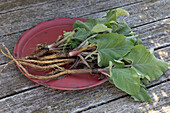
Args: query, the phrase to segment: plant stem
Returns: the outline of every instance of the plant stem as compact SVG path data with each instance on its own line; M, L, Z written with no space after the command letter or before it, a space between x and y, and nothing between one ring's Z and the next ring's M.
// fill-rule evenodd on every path
M50 55L38 58L40 60L46 60L60 58L66 58L74 56L77 56L81 53L86 50L92 49L96 49L95 45L96 47L96 43L93 43L77 50L73 50L67 53L68 52L62 52L55 54Z
M89 58L90 56L97 53L97 50L96 50L92 52L85 57L85 59Z
M74 50L70 52L69 51L69 56L76 56L82 52L89 49L93 49L96 45L96 43L92 43L92 44L86 46L82 48Z
M80 53L79 55L78 55L85 65L89 68L92 68L90 66L86 61L83 56L82 57Z
M56 47L65 42L67 39L75 34L75 31L72 31L69 35L64 38L57 43L53 43L49 45L48 46L49 49L53 47Z

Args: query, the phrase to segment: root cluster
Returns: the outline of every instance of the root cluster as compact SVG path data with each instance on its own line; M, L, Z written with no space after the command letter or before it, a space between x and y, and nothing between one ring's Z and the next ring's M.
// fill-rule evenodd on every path
M63 75L71 74L88 73L94 74L97 73L101 73L96 68L94 72L97 56L98 55L94 53L95 48L96 49L95 45L97 45L95 43L87 46L84 46L85 42L84 42L76 49L72 50L66 49L68 50L63 50L62 46L67 39L75 34L75 31L73 31L67 36L55 42L49 44L45 43L39 44L37 45L38 51L37 53L29 56L26 56L18 58L14 58L8 49L3 43L2 45L3 47L6 51L6 53L0 48L1 53L10 59L12 60L6 64L0 71L0 74L10 63L15 62L24 72L25 74L31 78L36 79L42 80L43 79L53 79L59 77ZM25 67L27 66L41 70L48 70L48 69L52 70L52 71L43 76L33 75L29 73ZM77 69L80 65L84 67L86 67L82 69ZM90 57L93 55L95 57Z

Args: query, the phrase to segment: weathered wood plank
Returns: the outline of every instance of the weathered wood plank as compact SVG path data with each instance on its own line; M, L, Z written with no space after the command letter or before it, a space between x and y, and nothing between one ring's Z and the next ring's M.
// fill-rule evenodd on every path
M169 113L170 111L170 97L169 99L170 93L170 80L169 82L163 83L154 87L150 88L149 91L151 95L152 99L153 98L151 102L143 102L145 103L133 102L129 101L129 97L125 97L108 103L92 109L88 110L82 113L85 113L118 113L152 113L150 112L159 113Z
M16 33L16 32L26 30L40 22L60 17L89 17L87 16L94 17L101 17L105 15L106 15L106 10L118 7L124 6L123 8L127 9L127 11L129 11L131 15L131 17L127 18L128 22L131 26L136 26L140 25L144 23L151 22L160 19L164 18L169 17L168 7L168 3L169 4L167 0L163 0L152 3L153 0L149 0L126 6L123 5L126 5L132 3L134 3L134 0L120 0L118 1L112 0L100 2L91 2L91 0L88 0L89 4L79 5L80 3L84 3L84 1L79 3L75 2L70 3L70 4L66 2L67 4L60 6L61 4L52 3L50 4L46 4L39 6L16 11L5 14L0 15L0 22L1 20L0 29L0 36L7 34ZM77 7L73 7L72 4L76 4L77 3ZM104 11L105 12L98 13L96 13L100 11ZM89 14L95 14L90 16ZM82 15L87 15L85 16Z
M11 95L12 94L17 93L23 90L26 90L30 88L38 86L38 84L36 84L27 78L17 69L15 64L12 64L4 70L0 75L0 98L4 97L5 96ZM4 65L1 65L0 68L1 69Z
M21 33L16 33L18 34L9 35L11 36L0 37L0 44L3 43L4 43L11 53L13 53L14 47L17 42L17 40L21 35ZM5 57L1 52L0 55L0 64L3 64L9 61L9 59ZM4 51L5 53L5 50Z
M170 19L166 19L156 22L144 25L133 29L134 32L139 35L139 38L143 41L142 45L143 44L149 48L157 47L161 45L164 45L169 43L170 45Z
M0 112L4 113L8 111L9 112L36 112L55 112L59 113L68 112L74 112L83 110L88 108L92 106L96 106L122 97L123 96L128 95L118 89L111 84L107 82L99 86L85 90L75 91L64 91L58 90L50 89L43 87L39 87L19 94L4 98L0 100ZM157 50L157 56L161 55L161 56L165 61L169 61L167 56L170 52L170 47L166 47L168 48L163 48L160 54ZM169 78L167 78L170 74L170 70L168 70L166 74L169 74L163 77L163 79L159 79L159 82L156 81L155 83L160 83L161 81L165 81ZM162 54L163 50L166 54ZM13 91L11 87L11 92ZM15 76L13 79L15 80ZM154 83L151 84L154 85Z
M0 14L10 12L8 11L12 12L10 11L20 10L24 8L31 7L35 6L36 5L44 4L50 2L46 0L1 0L0 3Z
M169 12L170 8L168 7L170 4L169 0L146 0L144 1L139 3L126 6L122 7L122 8L126 10L130 13L130 17L124 18L127 23L132 27L139 26L147 23L151 23L151 22L159 20L163 18L167 18L170 17L170 16ZM107 12L108 11L102 11L99 13L89 14L85 16L80 16L85 18L88 17L92 17L94 18L106 16ZM120 19L122 19L121 17Z

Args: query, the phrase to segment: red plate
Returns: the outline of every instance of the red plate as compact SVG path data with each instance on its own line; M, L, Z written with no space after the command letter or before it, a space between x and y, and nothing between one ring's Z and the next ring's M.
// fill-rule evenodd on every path
M85 19L79 18L67 19L69 18L60 18L50 21L46 21L38 24L38 25L31 29L24 32L18 40L17 44L15 45L14 54L15 58L17 58L28 55L34 54L35 52L36 45L40 43L47 43L54 42L58 37L58 36L63 34L63 31L72 31L72 27L74 22L77 20L85 21ZM18 66L18 67L23 74L31 80L41 85L51 88L65 90L78 90L90 88L101 84L108 80L105 78L101 80L97 79L99 78L99 75L83 74L74 74L68 75L60 79L50 80L49 81L32 79L25 74ZM41 76L42 76L46 74L48 70L44 71L25 66L25 67L29 73L34 75Z

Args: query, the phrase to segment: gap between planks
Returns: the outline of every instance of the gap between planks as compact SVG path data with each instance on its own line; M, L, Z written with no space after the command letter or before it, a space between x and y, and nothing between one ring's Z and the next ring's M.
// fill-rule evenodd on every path
M55 0L53 1L48 1L41 3L32 4L28 6L25 6L24 8L24 6L20 8L14 9L16 8L10 9L12 10L8 9L10 10L0 12L0 14L4 14L12 12L21 10L26 9L33 7L44 5L44 4L56 2Z
M89 15L98 13L106 11L113 9L121 8L127 6L133 5L144 2L142 1L137 1L139 2L135 2L130 4L123 5L118 7L110 8L99 11L87 14L79 16L80 17L88 16Z
M96 111L100 111L100 113L103 113L107 111L107 112L112 113L118 112L125 113L130 112L141 113L145 112L144 113L148 112L151 113L153 111L154 113L160 111L162 113L169 113L169 107L167 108L165 107L169 105L170 99L168 97L169 91L169 87L165 87L168 85L169 81L166 82L161 84L160 84L157 86L150 88L149 89L150 94L151 92L151 96L152 100L149 102L142 102L144 103L138 102L132 102L128 100L127 101L128 97L121 98L118 100L113 101L109 103L104 104L100 106L97 106L91 109L83 111L80 112L85 113L94 113ZM78 111L74 113L79 113L79 111ZM158 89L157 91L154 89ZM111 109L108 108L111 107Z
M154 23L160 21L165 20L170 18L170 17L166 17L166 18L159 19L151 22L149 22L135 26L131 27L131 29L137 28L142 26ZM35 27L36 27L36 25L34 26L30 27L32 28L22 30L20 31L15 32L8 34L7 34L0 36L1 37L9 36L14 35L20 33L22 33ZM49 21L54 19L49 19L51 20L46 20Z
M39 85L37 86L31 87L27 89L22 90L11 94L1 97L0 96L0 100L4 98L12 97L12 96L22 93L26 92L30 90L37 89L35 88L44 87Z
M0 14L4 14L12 12L21 10L30 8L43 5L48 3L52 3L57 2L55 0L53 1L49 1L41 3L33 4L29 5L31 6L25 6L24 8L24 6L20 8L16 9L14 8L10 10L9 8L9 10L0 12ZM142 0L140 1L138 1L131 3L120 6L121 7L128 6L129 5L136 4L142 2ZM112 9L118 8L120 7L116 7ZM106 9L102 11L107 11L107 9ZM89 6L91 5L86 5ZM88 15L88 14L87 13L87 15Z
M118 100L122 98L128 97L130 95L126 94L128 95L124 95L111 100L98 104L94 106L91 106L82 110L74 112L77 113L79 113L90 110L91 109L101 106L105 104L107 104L114 101ZM146 88L149 89L158 85L160 85L169 81L170 81L169 79L161 82L148 87Z

